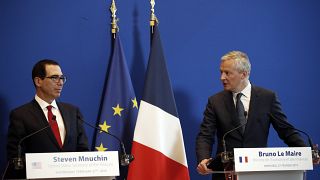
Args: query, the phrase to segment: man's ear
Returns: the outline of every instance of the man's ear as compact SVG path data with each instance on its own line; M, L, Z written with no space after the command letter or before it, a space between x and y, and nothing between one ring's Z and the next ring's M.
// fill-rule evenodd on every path
M34 83L36 87L40 87L42 83L42 79L38 77L35 77L34 79Z
M249 73L245 71L244 71L240 74L242 74L242 78L245 79L249 76Z

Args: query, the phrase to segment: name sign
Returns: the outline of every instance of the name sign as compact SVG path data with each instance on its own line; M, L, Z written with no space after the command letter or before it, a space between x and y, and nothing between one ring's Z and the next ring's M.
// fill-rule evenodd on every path
M119 176L119 168L118 151L108 151L104 152L74 152L52 153L26 153L26 171L27 179L48 178L76 177L86 177Z
M277 171L300 170L312 170L313 168L311 151L311 147L291 147L287 148L234 148L234 152L235 170L237 172L260 171Z

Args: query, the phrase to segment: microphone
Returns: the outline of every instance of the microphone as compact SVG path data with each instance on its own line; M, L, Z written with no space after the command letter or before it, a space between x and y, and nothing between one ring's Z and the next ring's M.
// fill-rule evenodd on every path
M247 123L247 121L244 122L246 123L241 124L234 128L228 131L223 135L222 141L223 145L222 143L223 147L222 157L221 159L222 163L226 163L233 159L233 158L229 156L231 156L230 153L229 154L226 150L226 146L225 137L232 132L246 125ZM247 111L244 111L244 115L247 119L247 113L248 115Z
M57 116L53 115L52 120L53 121L46 126L24 137L19 140L17 148L18 148L18 151L17 158L15 158L13 159L14 169L16 170L20 170L24 168L24 161L22 157L21 143L26 139L34 135L39 133L48 128L54 123L56 123L56 117Z
M281 121L273 116L271 113L268 113L268 114L271 118L271 119L276 121L283 125L285 125L287 127L302 133L307 136L309 145L311 147L312 153L312 158L314 159L318 159L320 158L319 151L318 149L313 146L312 140L310 136L305 132L301 130L297 129L290 124L288 123L284 123L286 122Z
M117 136L110 133L104 130L99 127L94 126L84 120L83 119L83 118L79 116L79 118L77 119L79 119L84 123L92 128L96 129L97 130L101 131L111 136L116 139L119 143L121 148L122 154L120 157L120 162L121 166L126 166L130 164L134 159L134 156L130 154L127 154L125 148L124 144L118 136L117 138Z

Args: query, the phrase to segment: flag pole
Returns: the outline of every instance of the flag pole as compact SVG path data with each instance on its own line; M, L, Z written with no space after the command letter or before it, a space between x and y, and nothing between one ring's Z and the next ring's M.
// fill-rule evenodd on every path
M155 0L150 0L151 10L150 24L151 30L151 35L153 34L154 30L154 26L158 24L158 20L155 14L154 5L155 7Z
M112 0L112 2L110 7L111 17L112 17L111 24L111 32L113 36L113 39L117 38L116 37L116 33L119 32L119 28L117 24L117 23L119 20L120 19L116 17L116 13L117 9L116 7L115 0Z

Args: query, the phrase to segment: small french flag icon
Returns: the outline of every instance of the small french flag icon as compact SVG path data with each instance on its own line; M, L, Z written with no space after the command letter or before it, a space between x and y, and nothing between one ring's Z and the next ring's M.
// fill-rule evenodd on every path
M243 158L243 156L239 156L239 162L242 163L248 163L248 156L244 156Z

